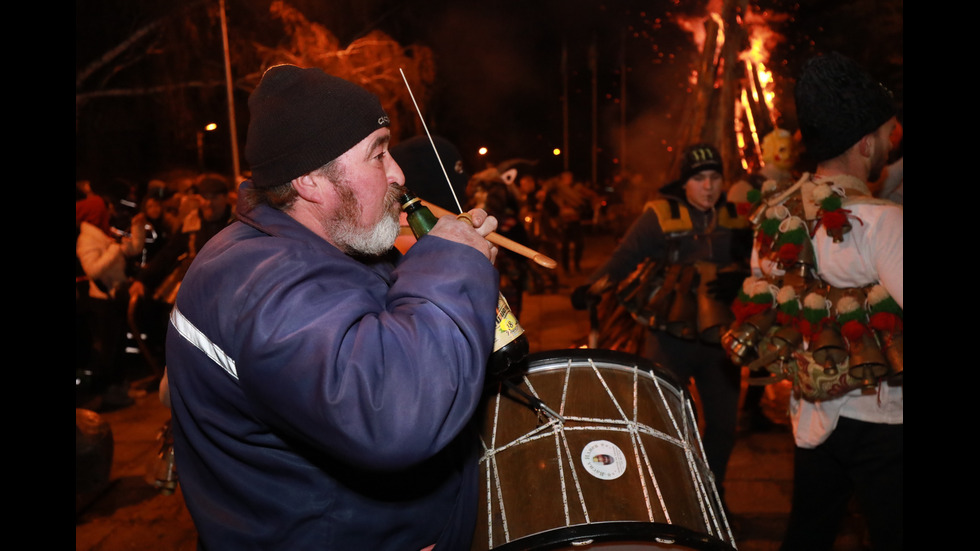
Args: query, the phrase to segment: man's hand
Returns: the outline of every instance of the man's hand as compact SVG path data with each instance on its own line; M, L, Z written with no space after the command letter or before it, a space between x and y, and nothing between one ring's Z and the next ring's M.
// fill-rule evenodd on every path
M465 220L458 219L453 216L442 216L428 235L433 235L452 241L473 247L494 263L498 248L486 240L485 236L496 230L498 222L496 218L487 214L483 209L472 209L468 214L472 221L472 225Z

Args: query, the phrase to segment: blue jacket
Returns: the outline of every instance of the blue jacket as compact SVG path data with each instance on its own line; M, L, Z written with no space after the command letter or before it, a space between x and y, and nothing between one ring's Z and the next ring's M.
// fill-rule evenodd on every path
M477 506L477 437L471 422L483 389L486 361L492 349L499 276L491 264L472 248L427 235L395 262L364 263L346 255L282 212L263 205L250 211L240 204L238 219L203 246L182 283L168 332L166 354L174 422L176 459L183 493L204 549L386 549L415 551L433 543L446 550L469 549Z

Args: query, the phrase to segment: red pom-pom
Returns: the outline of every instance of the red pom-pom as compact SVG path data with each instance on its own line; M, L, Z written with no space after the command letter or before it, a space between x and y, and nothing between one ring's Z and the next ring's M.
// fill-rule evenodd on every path
M780 246L777 252L777 259L784 265L792 265L798 260L801 247L795 244L787 243Z
M902 330L903 328L903 321L896 315L889 312L878 312L869 316L869 324L874 330L890 333Z
M800 322L796 317L781 311L777 312L777 313L777 321L780 325L789 326L795 326Z
M848 224L846 213L839 211L832 211L823 213L821 220L824 226L829 230L842 228Z
M848 341L857 341L867 332L867 328L861 323L855 320L851 320L844 323L841 327L841 333Z

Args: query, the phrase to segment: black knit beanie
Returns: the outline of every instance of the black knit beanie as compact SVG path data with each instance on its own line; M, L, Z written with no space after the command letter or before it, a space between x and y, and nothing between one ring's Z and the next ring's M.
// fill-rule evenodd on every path
M250 120L245 148L245 157L251 169L254 185L260 188L283 184L312 171L337 158L379 128L390 126L389 119L376 96L356 84L328 74L317 68L302 68L292 65L277 65L268 69L249 99Z
M679 179L682 183L686 181L698 173L705 170L714 170L724 174L724 169L720 154L716 148L710 144L701 143L690 146L684 149L681 172Z
M832 53L811 58L805 65L796 85L795 96L798 121L807 157L813 161L819 162L834 158L840 155L866 135L875 131L896 114L892 94L852 60L838 53Z

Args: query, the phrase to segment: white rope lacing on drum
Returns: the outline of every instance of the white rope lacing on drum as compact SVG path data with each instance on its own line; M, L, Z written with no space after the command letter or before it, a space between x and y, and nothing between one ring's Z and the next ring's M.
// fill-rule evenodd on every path
M488 505L487 509L488 543L488 548L493 548L493 526L492 511L491 472L493 475L493 480L497 490L497 502L500 510L504 533L505 541L510 541L508 526L499 476L495 454L491 454L487 463L487 501ZM495 401L495 405L493 427L493 435L491 441L491 450L496 447L497 424L499 419L499 415L500 401L501 397L499 392Z
M568 487L565 478L565 467L562 457L562 447L564 450L583 516L586 523L591 522L582 487L575 468L575 462L569 444L565 435L563 423L559 421L550 423L546 427L551 427L555 439L556 453L557 458L561 497L566 526L572 525L570 508L568 498ZM572 365L571 358L566 364L562 390L562 395L559 406L559 414L564 420L564 414ZM541 399L529 378L525 376L524 379L529 391L535 398ZM520 439L521 443L533 441L537 438L529 438L533 432Z
M489 448L484 441L484 455L481 461L487 461L487 500L488 548L493 549L493 501L497 501L503 526L504 540L510 543L511 537L502 492L502 484L496 455L513 447L527 444L546 437L554 438L560 481L560 491L566 526L570 526L572 521L569 486L565 471L566 461L586 523L591 523L583 488L576 468L578 464L565 431L629 432L648 515L652 523L656 522L646 480L642 473L643 465L648 473L667 523L672 523L663 492L651 462L652 458L639 434L644 434L681 448L690 473L705 526L711 534L726 532L728 542L734 541L724 515L716 514L709 502L721 504L717 489L710 485L715 499L711 501L705 479L713 478L708 474L701 476L696 449L704 457L704 450L698 435L696 421L690 400L685 400L683 391L675 392L682 406L676 414L665 396L665 385L653 374L648 378L653 382L676 436L672 435L640 422L639 413L640 390L639 386L640 368L637 364L628 369L632 372L633 418L628 417L596 362L590 357L587 362L621 417L617 419L568 416L568 399L573 360L568 358L563 369L564 374L558 418L549 414L547 421L513 440L498 447L497 437L502 395L497 395L494 404L492 435ZM533 386L529 377L525 375L524 382L532 395L540 401L541 397ZM567 422L590 424L599 426L567 426ZM692 437L699 447L692 447ZM683 418L683 427L678 421Z
M634 429L639 426L638 398L639 374L639 370L638 365L634 364L632 369L633 381L633 428L630 432L634 455L643 492L642 492L650 522L655 522L655 520L649 495L649 490L647 486L646 479L642 474L641 463L641 453L649 471L652 472L645 448L642 444L638 431ZM658 482L655 477L651 476L651 480L653 483L663 510L668 522L669 522L669 516L664 505L664 500Z
M697 459L692 450L689 448L685 450L685 458L688 463L689 469L694 475L697 488L696 494L698 499L699 506L702 512L703 521L712 535L716 532L720 532L720 528L716 516L711 508L706 505L705 499L708 494L708 488L696 464ZM685 406L688 412L687 419L696 419L691 402L685 400ZM700 438L694 439L698 444L701 457L706 458L706 454L703 448ZM688 425L685 430L685 433L698 430L696 425L692 426ZM715 489L715 496L717 504L721 502Z
M562 429L561 436L565 449L568 462L575 486L582 512L586 523L591 522L583 490L578 477L576 466L567 438ZM566 365L561 402L560 403L560 415L564 416L569 383L571 376L572 361L569 359ZM563 503L565 504L566 518L566 525L570 525L571 523L567 502L567 492L564 491L564 481L563 484Z
M602 385L608 397L617 410L628 433L633 447L634 457L639 467L637 443L638 437L638 424L635 417L635 409L637 404L636 395L636 385L634 380L633 404L634 406L634 418L631 420L628 416L593 360L590 358L589 363L595 375ZM653 522L654 520L652 508L649 501L649 497L642 471L638 469L645 499L648 517ZM653 481L661 501L661 506L667 518L667 522L670 522L659 487L654 477ZM615 420L608 420L605 422L612 422ZM635 365L634 367L634 376L635 378Z

